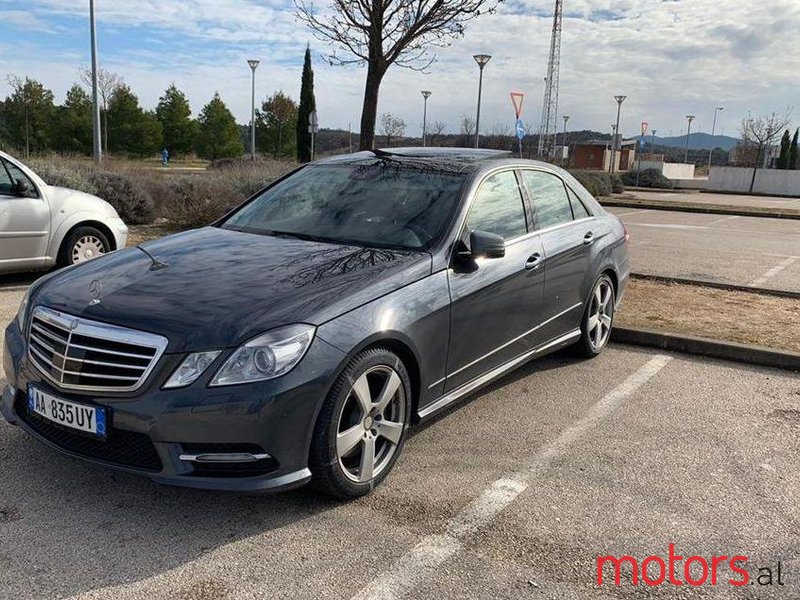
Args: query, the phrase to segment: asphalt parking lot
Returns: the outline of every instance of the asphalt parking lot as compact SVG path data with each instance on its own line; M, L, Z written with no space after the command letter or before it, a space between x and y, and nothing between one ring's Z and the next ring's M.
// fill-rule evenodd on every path
M370 496L351 503L332 502L307 491L252 497L158 487L144 479L92 467L49 450L14 427L0 423L0 597L17 599L58 597L206 599L233 598L627 598L651 593L657 597L706 598L791 598L800 593L800 375L614 345L594 361L579 360L563 353L529 364L415 432L390 479ZM782 568L782 586L733 588L727 585L693 587L597 586L595 561L599 554L666 555L671 541L683 555L746 555L754 575L758 567ZM0 291L0 320L11 319L22 291Z
M617 207L607 209L619 216L626 225L631 236L630 247L631 258L636 272L800 292L800 221L793 220L719 215Z

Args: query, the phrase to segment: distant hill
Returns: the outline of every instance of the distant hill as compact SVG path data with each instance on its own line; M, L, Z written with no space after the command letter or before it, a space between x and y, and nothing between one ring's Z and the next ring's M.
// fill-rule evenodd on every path
M689 147L692 149L702 149L706 150L720 148L729 152L735 146L738 140L730 136L718 135L713 136L707 133L700 132L690 133L689 140ZM660 137L656 136L656 145L666 147L685 148L686 142L686 135L673 137ZM648 143L650 142L652 136L645 136Z

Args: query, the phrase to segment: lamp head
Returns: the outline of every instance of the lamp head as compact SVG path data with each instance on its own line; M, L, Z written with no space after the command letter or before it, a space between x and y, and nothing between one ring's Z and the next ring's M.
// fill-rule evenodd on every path
M260 63L260 61L259 60L251 59L247 61L247 62L250 67L254 72Z
M613 97L618 104L622 104L623 102L627 97L628 96L622 95L617 95Z
M426 90L422 90L421 92L422 96L426 99L431 96L431 91Z
M476 62L481 69L490 61L492 55L484 54L477 54L473 56L473 57Z

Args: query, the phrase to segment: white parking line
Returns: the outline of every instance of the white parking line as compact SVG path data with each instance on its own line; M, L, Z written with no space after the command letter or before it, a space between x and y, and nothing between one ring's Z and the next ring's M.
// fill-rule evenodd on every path
M796 257L790 257L781 262L777 265L766 272L760 277L755 279L747 285L753 287L758 287L764 284L768 280L776 275L797 261Z
M595 427L606 417L619 407L621 403L649 381L671 360L671 356L657 355L649 361L592 406L587 414L536 453L518 472L497 480L488 487L474 500L448 522L444 533L427 536L397 561L391 568L380 575L354 596L352 600L394 600L404 596L433 575L438 567L462 548L463 539L488 523L530 485L534 479L549 467L553 460L563 453L577 440Z
M640 215L646 213L653 212L653 209L638 209L638 210L622 213L616 214L617 217L620 217L634 215Z
M726 222L727 221L734 220L740 218L740 216L738 215L732 215L734 216L721 217L723 218L716 219L707 223L709 226Z
M678 224L661 224L643 223L629 222L625 224L628 226L635 226L656 228L677 229L703 230L710 228L707 226L690 225Z

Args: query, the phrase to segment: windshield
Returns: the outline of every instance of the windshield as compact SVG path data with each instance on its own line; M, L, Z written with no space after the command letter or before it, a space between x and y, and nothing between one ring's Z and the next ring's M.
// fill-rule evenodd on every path
M311 239L380 247L396 247L410 249L426 249L441 235L456 207L465 178L462 174L436 170L420 165L411 166L392 161L378 161L370 164L348 165L318 165L306 167L268 189L232 215L222 224L222 228L274 235L291 235Z

